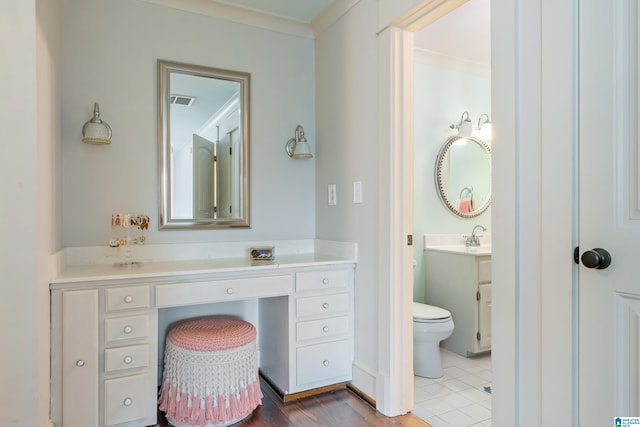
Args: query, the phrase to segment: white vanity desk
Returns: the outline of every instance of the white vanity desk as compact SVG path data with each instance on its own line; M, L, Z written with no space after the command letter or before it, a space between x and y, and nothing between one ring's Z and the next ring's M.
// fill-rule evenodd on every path
M270 264L252 262L247 256L252 242L203 245L156 245L137 249L133 259L142 259L142 265L130 268L114 266L115 254L110 248L68 248L55 255L51 283L51 415L56 427L148 426L156 424L158 380L162 374L159 365L167 326L161 321L163 313L178 309L183 317L218 313L217 307L227 307L223 314L233 314L225 304L247 304L237 315L251 321L257 328L261 372L284 394L289 395L350 380L353 355L353 284L356 255L356 244L322 241L274 242L276 259Z

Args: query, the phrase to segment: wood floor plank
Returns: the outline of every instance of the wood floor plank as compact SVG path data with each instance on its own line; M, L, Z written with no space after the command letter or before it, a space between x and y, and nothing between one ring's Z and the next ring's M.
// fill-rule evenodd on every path
M395 417L386 417L378 412L368 403L348 389L341 389L303 398L290 402L284 403L280 397L265 381L261 379L261 388L264 396L262 404L246 419L234 425L234 427L431 427L426 422L412 414ZM172 426L166 421L163 413L159 411L158 422L158 427L168 427Z

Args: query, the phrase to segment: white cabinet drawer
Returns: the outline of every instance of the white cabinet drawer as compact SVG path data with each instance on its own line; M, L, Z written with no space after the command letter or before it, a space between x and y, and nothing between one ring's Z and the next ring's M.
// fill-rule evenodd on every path
M293 280L291 275L263 277L208 281L193 283L182 283L156 286L156 304L157 308L226 301L284 295L291 293Z
M297 348L297 365L296 369L297 383L299 385L340 377L350 376L351 366L350 340L344 340Z
M339 316L341 317L336 317L300 322L296 323L296 337L297 341L308 340L322 338L332 338L349 333L349 320L348 316Z
M141 345L105 349L105 372L108 373L131 369L142 368L147 367L149 363L149 346L145 344Z
M105 424L108 426L150 417L156 415L152 413L156 408L154 400L156 396L150 389L150 376L145 374L105 380L105 405L104 409L105 419Z
M345 312L349 311L350 307L349 302L349 293L342 293L338 294L334 294L322 295L311 297L296 298L296 314L298 317L325 314L329 314Z
M111 343L119 341L146 338L149 334L149 315L141 315L139 316L134 316L105 319L105 343Z
M351 281L351 270L328 270L324 271L301 272L296 274L296 291L304 291L325 289L346 288Z
M105 290L106 309L106 313L127 310L129 310L149 308L149 286L138 286L136 287L110 288Z

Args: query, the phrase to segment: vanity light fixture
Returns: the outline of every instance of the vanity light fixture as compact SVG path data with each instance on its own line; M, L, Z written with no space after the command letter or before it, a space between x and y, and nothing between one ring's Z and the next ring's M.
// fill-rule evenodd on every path
M465 136L471 136L473 128L470 118L469 114L466 110L461 116L460 123L456 125L456 124L449 125L451 129L458 129L458 135Z
M112 131L109 125L100 118L99 104L95 101L93 116L90 120L85 123L82 129L83 138L82 139L84 143L96 145L100 145L109 144L112 135Z
M478 122L479 138L482 140L492 140L492 125L488 114L484 113L480 115ZM482 122L483 117L487 118L483 121Z
M297 125L295 132L295 137L287 141L285 148L287 153L289 157L296 159L308 159L313 157L310 147L304 135L304 130L301 125Z

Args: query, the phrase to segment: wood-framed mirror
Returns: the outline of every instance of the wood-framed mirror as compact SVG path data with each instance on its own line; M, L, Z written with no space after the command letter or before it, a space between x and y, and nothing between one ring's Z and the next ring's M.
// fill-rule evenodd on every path
M250 77L248 73L162 60L158 60L158 142L159 164L159 229L210 229L240 227L250 228L250 170L249 165Z
M436 188L442 202L453 214L465 218L473 218L487 210L491 203L491 147L485 142L475 137L456 135L446 140L437 157L435 168L435 178Z

